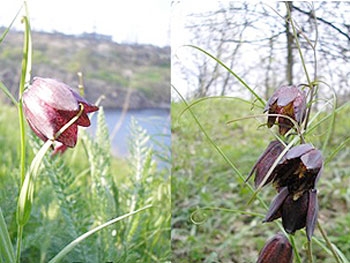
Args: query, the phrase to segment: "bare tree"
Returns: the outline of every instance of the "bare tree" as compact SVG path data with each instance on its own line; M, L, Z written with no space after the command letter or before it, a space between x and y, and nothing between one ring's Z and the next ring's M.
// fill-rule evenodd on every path
M305 73L301 63L296 44L296 40L288 16L287 7L290 11L297 29L297 35L307 67L312 77L317 79L322 78L337 90L342 95L350 94L348 85L349 74L346 65L350 58L350 24L348 24L346 15L350 13L350 2L317 2L313 3L305 2L279 2L271 6L264 4L253 4L245 2L231 2L205 14L193 14L189 16L187 28L192 34L192 44L196 45L211 53L227 65L236 73L247 80L249 85L262 91L267 97L270 90L282 84L301 83L306 83ZM195 79L193 96L198 97L213 95L222 95L242 91L236 83L234 78L214 61L194 50L191 55L195 59L190 71L183 67L183 73L187 79Z

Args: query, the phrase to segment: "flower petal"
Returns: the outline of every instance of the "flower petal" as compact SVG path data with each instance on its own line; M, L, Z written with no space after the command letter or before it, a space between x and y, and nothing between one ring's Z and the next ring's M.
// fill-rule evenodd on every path
M247 182L254 172L255 172L255 177L254 181L256 189L259 186L266 176L270 168L281 153L282 152L284 148L283 144L278 141L272 141L265 150L259 158L253 167L246 180ZM272 181L273 179L273 172L268 179L266 181L264 185L265 185Z
M313 189L309 190L309 196L307 213L306 220L306 234L309 241L311 240L315 227L317 221L318 211L318 206L317 191L316 189Z
M30 92L40 100L45 102L49 107L59 110L75 111L79 110L78 102L71 92L71 88L67 85L54 79L49 78L45 78L35 77L32 84L28 89Z
M296 200L293 200L293 196L289 195L285 200L282 207L282 224L284 228L287 233L294 233L295 231L305 227L306 223L306 218L308 207L308 205L309 195L307 190L303 195Z
M23 108L25 117L35 133L42 139L44 138L48 139L49 138L53 138L55 133L55 128L52 124L55 118L55 111L44 102L42 101L32 93L31 93L26 90L23 95Z
M91 123L86 113L97 111L98 107L89 103L67 85L54 79L35 77L29 88L25 90L22 98L25 117L33 131L37 134L39 138L45 141L48 139L54 139L63 145L58 147L54 154L58 151L65 150L66 147L75 147L77 140L78 125L87 127ZM82 113L76 122L69 127L61 134L56 138L55 138L58 131L73 118L79 113L80 108L79 104L83 104L84 108Z
M259 257L257 263L274 263L278 262L281 263L292 263L293 261L293 250L291 245L287 237L281 233L277 233L274 237L267 241L267 242L259 254Z
M315 148L310 144L301 144L296 146L295 146L289 150L285 156L287 160L289 160L293 159L298 158L303 155Z
M320 151L316 149L313 149L308 152L304 154L300 157L301 159L301 160L308 170L312 170L317 169L318 171L321 167L323 163L323 160L322 155Z
M304 91L300 91L299 89L300 94L295 99L293 103L294 112L295 120L299 123L301 123L303 120L305 116L306 110L306 96Z
M278 92L277 105L280 106L285 106L289 104L293 101L295 100L295 99L299 94L299 90L296 86L292 85L293 86L284 86L280 87L277 91Z
M56 155L57 154L62 154L67 150L67 146L61 143L62 142L57 142L57 140L54 145L54 151L52 152L52 156Z
M77 135L78 129L76 124L73 124L67 129L57 138L55 139L59 142L60 142L69 147L73 147L76 145L77 139Z
M76 124L83 127L87 127L91 125L90 119L89 119L88 115L84 112L83 112L77 121Z
M75 91L72 89L70 89L70 91L78 103L79 103L83 104L84 108L84 113L88 113L97 111L99 108L97 106L93 105L88 102Z
M270 222L280 217L281 217L281 210L282 206L289 194L288 188L286 187L285 187L281 189L281 191L275 197L271 203L269 210L263 222Z

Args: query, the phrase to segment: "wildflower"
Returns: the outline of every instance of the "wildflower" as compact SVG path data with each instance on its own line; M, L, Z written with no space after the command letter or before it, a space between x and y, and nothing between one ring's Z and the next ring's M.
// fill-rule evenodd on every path
M268 114L279 114L288 116L294 120L299 124L302 122L305 116L306 108L306 97L305 92L296 87L297 86L291 85L293 86L282 86L278 89L273 94L268 101L266 106L264 112L268 111ZM279 133L282 135L286 134L294 125L288 118L272 116L268 116L267 126L270 128L275 124L276 119L279 126Z
M282 219L282 224L286 232L293 234L297 230L306 227L306 233L308 240L311 240L314 230L318 214L318 210L317 189L311 189L303 192L303 194L296 200L294 200L287 187L283 187L274 199L271 204L268 212L263 222L270 222L281 217Z
M29 125L35 133L41 140L46 141L49 139L54 140L58 143L58 147L55 152L62 152L68 147L75 147L77 140L78 126L89 127L90 123L87 113L93 112L98 110L98 107L91 104L84 99L67 85L54 79L35 77L32 84L23 94L23 105L24 113ZM57 132L74 117L81 111L81 107L83 107L81 114L78 119L61 134L56 137Z
M293 261L293 252L292 247L287 237L281 233L278 233L267 242L260 252L259 255L257 263L277 263L275 262L284 263L292 263Z
M256 189L261 183L262 183L268 172L270 168L282 152L284 148L283 144L278 141L272 141L268 146L261 156L259 158L252 169L247 178L246 181L251 177L254 172L255 172L255 177L254 181ZM265 181L264 185L268 184L273 179L271 176Z
M313 189L316 188L316 184L323 171L323 160L321 152L313 147L311 144L301 144L290 149L283 157L272 173L273 182L274 186L278 189L287 186L290 194L292 195L294 200L298 199L302 195L305 190Z

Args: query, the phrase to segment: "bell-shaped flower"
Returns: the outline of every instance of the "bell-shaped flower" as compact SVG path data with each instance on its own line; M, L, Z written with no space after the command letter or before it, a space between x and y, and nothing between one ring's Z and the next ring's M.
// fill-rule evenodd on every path
M281 233L278 233L269 240L267 242L260 252L258 258L257 263L292 263L293 261L293 250L291 245L287 237Z
M78 126L89 127L90 123L87 113L93 112L98 110L98 107L89 103L71 88L67 85L54 79L35 77L32 84L25 91L22 97L24 114L29 125L35 133L41 140L46 141L49 139L60 142L58 152L63 152L68 147L75 147L77 140ZM81 114L78 119L61 134L56 136L59 130L73 118L79 114Z
M265 179L269 170L279 156L285 148L281 142L277 141L272 141L268 146L261 156L259 158L253 167L246 180L247 182L252 175L255 171L255 177L254 181L256 189L264 180L265 180L264 186L265 185L272 181L273 177L271 175L270 177Z
M287 187L281 188L281 190L271 203L269 210L263 222L270 222L278 218L282 217L282 224L286 232L293 234L297 230L306 227L306 233L308 240L311 240L314 230L317 219L318 211L317 189L311 189L303 192L303 194L296 200L294 200L293 195L289 191Z
M302 122L305 116L306 108L306 97L305 92L301 90L296 86L292 85L293 86L282 86L275 91L268 101L266 106L264 112L268 111L268 114L279 114L287 116L293 119L299 124ZM288 118L273 116L268 116L267 126L270 128L275 124L276 119L279 126L279 133L282 135L286 134L294 125Z
M298 199L302 195L305 190L313 189L316 188L316 184L323 171L323 160L321 152L313 147L311 144L301 144L290 149L283 157L272 173L273 181L274 186L278 189L287 186L291 195L292 195L294 200Z

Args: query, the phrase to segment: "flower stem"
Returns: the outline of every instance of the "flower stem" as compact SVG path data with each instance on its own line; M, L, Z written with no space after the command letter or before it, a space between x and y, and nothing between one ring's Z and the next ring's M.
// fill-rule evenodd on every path
M295 240L293 236L291 235L289 235L289 239L292 245L294 252L294 254L296 258L296 262L301 263L302 263L301 258L298 252L297 247L295 243Z
M25 126L23 112L23 108L21 100L18 104L18 114L19 118L20 138L20 144L21 148L20 157L20 171L21 185L23 184L25 176L25 163L26 149L25 130Z
M25 178L26 152L25 127L23 111L22 98L23 93L25 89L26 84L30 82L31 62L32 49L31 40L31 31L30 27L27 2L24 0L25 15L22 20L25 26L24 35L23 57L22 60L22 70L19 88L18 114L19 116L20 140L21 149L20 156L20 189L21 189ZM16 249L16 262L19 263L20 261L23 230L23 224L18 224L17 238Z
M326 244L330 250L337 263L341 263L341 260L340 260L338 255L329 239L328 239L327 235L322 226L319 222L318 220L317 225L319 230L322 236L326 243Z
M312 247L312 243L313 242L309 241L307 243L308 248L307 246L307 255L309 263L313 263Z
M76 116L75 116L68 122L63 126L60 129L54 136L55 137L51 139L54 141L55 140L65 131L72 125L77 121L83 112L84 108L83 104L79 103L80 110L79 111Z
M16 263L20 263L21 253L22 236L23 232L23 225L19 224L18 225L17 232L17 236L16 253Z

